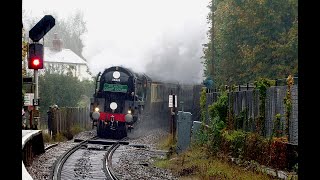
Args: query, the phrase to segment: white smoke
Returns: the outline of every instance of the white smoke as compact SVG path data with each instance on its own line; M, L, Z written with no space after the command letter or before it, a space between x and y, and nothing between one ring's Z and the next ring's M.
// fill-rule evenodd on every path
M48 10L56 12L62 18L66 17L77 9L83 12L88 32L81 37L85 46L82 53L88 62L90 71L95 75L106 68L115 65L121 65L126 67L130 67L134 70L140 72L144 72L156 79L177 81L185 83L202 82L203 65L201 63L203 44L207 42L207 38L206 34L208 30L207 17L209 11L208 7L210 0L119 0L96 0L92 1L84 0L70 0L66 1L62 0L23 0L23 9L31 12L35 15L39 17L41 13Z

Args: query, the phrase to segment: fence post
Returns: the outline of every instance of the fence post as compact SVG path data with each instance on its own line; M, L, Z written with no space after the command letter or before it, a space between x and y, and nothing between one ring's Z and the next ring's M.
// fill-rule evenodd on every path
M206 112L205 117L205 123L208 124L210 123L208 123L209 119L208 116L209 118L208 111L208 100L209 102L208 98L209 100L208 95L206 92L206 99L205 108Z
M52 138L55 139L57 133L58 123L58 113L56 108L53 108L52 113Z

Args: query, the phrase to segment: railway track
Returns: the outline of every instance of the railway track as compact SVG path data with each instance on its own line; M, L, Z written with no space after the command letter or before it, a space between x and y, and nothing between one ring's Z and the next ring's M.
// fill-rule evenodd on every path
M121 144L129 144L126 142L122 142L126 139L119 140L117 141L113 140L99 139L96 137L83 141L66 152L56 161L52 172L50 178L54 180L61 180L68 179L66 180L78 179L103 179L118 180L111 167L112 163L111 159L114 152Z
M109 176L112 180L118 180L118 179L115 175L115 174L112 169L111 166L112 168L112 156L114 152L120 145L121 144L117 143L113 145L111 146L113 147L109 148L109 149L106 156L104 157L107 158L103 161L108 163L104 163L103 162L104 168Z

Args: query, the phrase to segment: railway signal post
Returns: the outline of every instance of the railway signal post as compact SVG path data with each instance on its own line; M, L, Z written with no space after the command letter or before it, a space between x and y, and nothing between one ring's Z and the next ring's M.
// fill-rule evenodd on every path
M170 116L170 122L169 124L170 128L170 132L172 135L173 140L175 139L176 129L176 119L175 119L177 104L177 95L173 94L172 94L170 95L169 96L169 100Z
M45 15L29 32L29 37L33 42L29 44L28 63L28 68L34 70L34 80L35 88L34 93L33 106L35 107L32 113L33 118L34 122L33 128L37 130L37 125L39 122L40 117L39 112L39 101L38 80L38 71L39 69L43 69L44 53L43 48L43 44L39 44L39 40L43 38L46 33L51 30L51 29L55 24L55 19L50 15Z

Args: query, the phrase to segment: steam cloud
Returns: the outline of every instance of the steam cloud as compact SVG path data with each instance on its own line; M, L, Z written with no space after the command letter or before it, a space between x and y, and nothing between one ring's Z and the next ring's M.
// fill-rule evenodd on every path
M76 10L82 10L83 12L88 32L81 37L84 44L84 48L82 54L88 62L89 68L93 75L113 65L120 65L131 68L136 71L145 73L155 80L172 81L178 81L181 83L198 83L202 81L203 67L201 60L203 46L208 40L206 35L209 28L207 21L207 16L209 12L208 7L210 0L124 0L117 1L105 0L95 0L94 2L85 0L70 0L66 1L60 0L25 0L23 3L23 9L30 11L40 17L42 12L50 10L57 13L62 19Z

